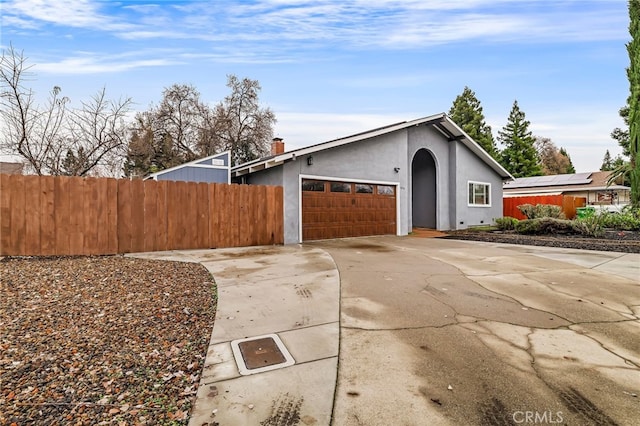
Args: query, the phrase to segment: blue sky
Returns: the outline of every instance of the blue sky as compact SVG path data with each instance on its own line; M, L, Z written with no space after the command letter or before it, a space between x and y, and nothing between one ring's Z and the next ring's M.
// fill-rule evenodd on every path
M137 110L146 110L150 104L160 102L162 90L175 83L194 84L204 101L215 104L227 96L226 77L229 73L261 82L260 103L272 109L278 120L274 133L285 140L287 150L322 142L393 123L447 111L466 85L475 91L495 135L504 125L516 98L535 135L550 137L555 144L566 148L578 172L598 170L607 148L614 156L621 151L609 133L623 124L617 112L626 102L628 87L625 70L629 63L625 45L629 41L627 4L626 0L341 0L171 1L1 0L1 44L25 51L36 77L27 83L43 102L54 84L77 106L105 86L110 98L132 97Z

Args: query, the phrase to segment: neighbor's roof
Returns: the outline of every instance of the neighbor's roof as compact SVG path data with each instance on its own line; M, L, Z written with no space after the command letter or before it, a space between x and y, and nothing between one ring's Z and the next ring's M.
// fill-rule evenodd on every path
M450 141L459 141L479 157L504 179L513 179L512 175L505 169L444 113L438 114L414 120L397 123L338 139L266 157L239 165L232 168L232 176L236 177L269 168L278 166L289 160L294 159L298 156L302 156L382 135L405 129L414 126L426 125L431 126L440 132Z
M0 173L9 174L14 174L21 175L23 171L24 164L22 163L8 162L0 162Z
M158 176L163 175L170 172L188 167L215 168L226 168L230 166L226 166L204 165L202 163L208 160L212 160L225 155L228 155L228 161L230 161L230 151L224 151L216 154L201 158L185 163L162 170L148 175L144 177L144 180L154 179Z
M573 192L591 190L628 190L629 187L615 184L607 185L607 181L611 173L610 171L599 171L595 172L528 177L524 178L517 178L504 184L503 189L505 195L509 193L528 194L534 193Z

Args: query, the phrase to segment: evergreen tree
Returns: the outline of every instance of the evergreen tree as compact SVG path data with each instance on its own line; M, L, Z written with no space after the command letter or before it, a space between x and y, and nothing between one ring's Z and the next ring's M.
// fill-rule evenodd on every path
M500 163L515 177L526 177L542 175L542 171L539 157L534 145L536 140L529 129L530 122L526 120L525 113L521 111L516 100L509 115L507 124L498 133L498 139L505 147L500 156Z
M450 118L457 124L475 141L494 158L498 159L498 153L491 130L490 126L486 124L482 107L474 92L466 85L463 91L454 101L449 113Z
M609 171L613 170L613 161L610 154L609 150L606 150L601 167L600 166L600 171Z

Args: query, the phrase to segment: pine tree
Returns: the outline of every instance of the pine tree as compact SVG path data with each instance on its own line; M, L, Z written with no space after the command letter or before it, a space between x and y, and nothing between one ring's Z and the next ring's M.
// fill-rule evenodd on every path
M449 113L450 118L459 126L488 153L494 158L498 158L498 152L494 140L490 126L486 124L482 107L474 92L466 85L463 91L454 101Z
M534 145L535 139L529 129L530 122L526 120L525 113L521 111L516 100L509 115L507 124L498 133L498 139L505 147L500 156L500 163L515 177L521 177L538 176L542 174L540 160Z
M575 168L569 155L565 148L561 147L560 150L560 154L566 158L568 162L568 165L566 166L565 173L568 174L575 174L576 172Z
M601 167L600 166L600 171L609 171L613 170L613 161L610 154L609 150L606 150Z

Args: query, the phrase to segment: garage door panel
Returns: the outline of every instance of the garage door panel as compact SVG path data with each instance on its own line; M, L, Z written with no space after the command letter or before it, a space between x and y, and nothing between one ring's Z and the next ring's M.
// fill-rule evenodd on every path
M396 204L394 187L384 186L384 193L378 194L375 184L365 184L333 183L326 181L324 187L324 191L302 191L302 222L303 240L307 240L388 234L396 234ZM352 192L330 192L331 188L349 190ZM360 192L355 192L357 188Z

